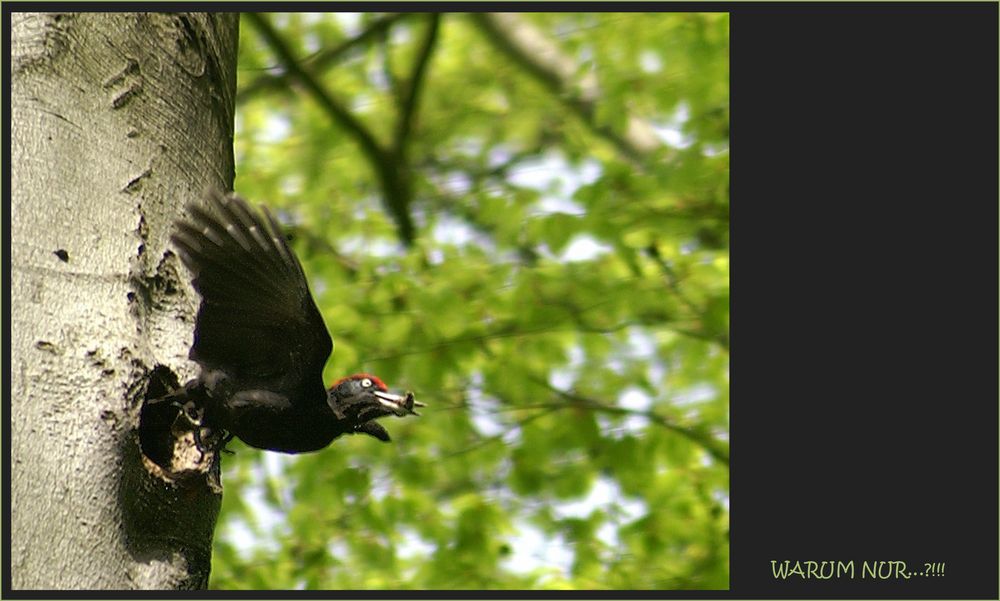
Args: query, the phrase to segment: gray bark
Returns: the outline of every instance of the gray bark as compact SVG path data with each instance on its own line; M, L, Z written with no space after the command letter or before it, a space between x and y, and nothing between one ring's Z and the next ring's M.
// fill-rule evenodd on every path
M221 499L214 461L178 456L171 473L160 469L140 453L138 430L140 410L154 372L188 379L195 368L187 360L197 300L177 259L168 249L169 228L185 203L197 199L205 187L229 188L233 177L232 138L238 15L97 13L12 14L12 124L11 453L11 580L15 589L100 589L199 588L207 585L212 535Z

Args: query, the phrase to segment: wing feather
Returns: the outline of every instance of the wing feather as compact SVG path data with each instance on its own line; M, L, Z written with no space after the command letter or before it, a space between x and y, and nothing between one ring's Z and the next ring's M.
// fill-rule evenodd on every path
M326 403L326 396L321 373L332 350L332 340L312 297L301 264L288 246L277 222L264 206L259 213L237 196L214 192L207 195L205 206L188 206L189 220L178 222L171 239L183 263L193 274L193 285L202 297L190 357L205 368L222 370L245 385L289 395L293 402L298 398L308 399L300 402Z

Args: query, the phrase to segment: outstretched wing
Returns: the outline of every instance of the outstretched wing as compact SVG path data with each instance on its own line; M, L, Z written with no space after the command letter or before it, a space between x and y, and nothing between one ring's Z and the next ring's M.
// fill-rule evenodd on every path
M301 265L287 244L276 221L264 206L260 214L235 194L224 195L216 191L207 196L207 209L197 205L189 205L190 220L178 222L172 240L183 262L194 276L193 285L202 297L190 357L207 369L220 370L239 381L242 387L252 387L286 394L293 403L304 395L311 402L326 403L326 396L322 378L323 368L332 350L332 340L310 293Z

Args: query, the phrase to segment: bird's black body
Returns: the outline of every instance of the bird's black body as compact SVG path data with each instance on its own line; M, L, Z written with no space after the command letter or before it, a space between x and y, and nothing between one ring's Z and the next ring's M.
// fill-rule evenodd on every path
M183 262L193 274L193 285L202 297L190 357L203 368L199 377L186 385L181 396L203 410L203 422L211 428L222 429L254 447L281 452L296 453L320 450L341 434L363 432L388 442L388 433L374 420L385 415L415 413L413 395L391 395L379 379L364 373L342 379L327 391L321 374L332 349L331 338L310 293L302 267L284 239L279 225L265 208L258 214L236 195L209 194L206 207L189 205L190 220L178 222L172 240Z

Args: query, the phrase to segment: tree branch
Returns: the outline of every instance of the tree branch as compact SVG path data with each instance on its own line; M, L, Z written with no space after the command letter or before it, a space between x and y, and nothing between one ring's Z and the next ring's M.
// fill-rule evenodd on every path
M701 430L676 424L667 417L651 411L640 411L608 404L582 396L571 391L564 391L552 385L545 379L531 376L531 380L573 404L555 405L562 408L581 407L605 413L640 416L648 419L652 422L684 437L705 449L712 457L725 465L729 466L729 451L728 446ZM546 406L546 404L538 404L531 407L540 408Z
M431 180L430 185L434 186L434 194L429 195L427 199L432 208L461 217L471 229L480 234L493 243L497 241L496 226L480 221L478 212L471 206L467 200L455 197ZM516 248L521 264L529 267L536 264L540 256L537 250L527 243L516 244ZM483 174L471 173L475 186L481 185Z
M568 321L552 321L541 324L521 324L514 320L509 320L492 324L489 330L479 333L442 340L423 346L409 346L403 350L381 354L377 353L382 348L371 348L366 355L368 361L380 361L439 351L453 345L469 343L482 344L490 340L549 334L559 332L579 332L591 334L610 334L632 326L639 326L652 328L660 327L683 336L709 343L722 344L727 351L729 345L710 334L684 328L672 322L670 316L661 312L650 313L603 326L588 323L579 316L610 301L605 299L586 306L575 305L564 297L554 298L538 298L538 303L560 307L568 314ZM628 277L620 281L628 281Z
M409 200L406 187L401 176L401 166L396 164L392 155L382 147L362 123L333 98L310 72L301 66L281 37L266 18L257 13L245 13L248 20L254 25L282 63L289 76L300 83L328 113L334 121L344 128L355 140L373 168L382 189L383 206L395 222L401 241L408 246L412 244L414 237L414 225L408 211Z
M654 261L660 268L663 273L669 287L686 308L695 315L702 315L705 311L694 304L681 289L678 276L673 269L661 255L655 243L649 245L644 249L644 253ZM704 339L717 343L727 351L729 350L729 343L728 336L724 335L714 335L710 333L708 334L703 334Z
M370 162L377 165L385 158L386 153L360 121L330 95L309 72L301 66L281 37L265 17L257 13L244 13L248 20L255 26L282 64L288 77L298 81L310 93L338 124L345 128L355 139Z
M401 100L400 112L394 139L394 150L397 157L405 160L406 150L412 126L413 118L423 86L427 66L436 44L440 20L440 15L435 13L430 15L428 26L424 39L413 65L412 74L407 83L407 87Z
M483 438L467 447L450 453L444 457L451 457L471 452L492 443L501 441L514 430L522 427L539 418L554 412L572 408L583 408L596 412L643 417L660 426L684 437L702 448L723 465L729 466L729 446L701 430L676 424L667 417L653 412L630 409L605 403L554 387L545 379L529 376L531 380L568 402L553 402L519 405L508 402L498 397L506 406L496 412L534 410L532 413L520 419L500 433Z
M633 116L628 116L626 132L620 134L607 125L598 124L596 118L596 107L600 91L594 74L585 75L577 84L578 65L539 30L523 19L520 15L512 13L474 13L469 16L494 46L523 68L577 115L595 134L609 141L624 155L633 161L641 163L647 155L663 145L649 124Z
M375 37L389 30L392 25L415 13L395 13L380 17L371 23L366 30L334 47L320 51L310 58L302 61L309 64L314 71L320 71L340 59L346 54L357 47L367 44ZM278 75L262 74L240 89L237 95L237 102L243 102L264 91L285 91L289 88L288 73L276 74Z
M634 410L606 403L555 387L545 378L529 374L526 378L569 402L563 403L533 403L528 405L511 403L493 393L490 394L507 406L499 411L538 410L530 415L518 421L514 426L499 434L485 438L472 445L452 454L457 455L471 451L501 439L515 428L520 427L551 412L573 408L582 408L605 413L640 416L660 426L684 437L701 447L718 461L728 467L730 465L728 445L716 439L707 432L701 429L683 426L675 423L669 418L651 411ZM489 357L494 357L484 340L479 340L480 346Z
M444 455L443 458L449 458L465 454L471 452L495 442L500 442L513 431L526 425L544 416L563 408L563 407L551 405L537 408L541 409L519 420L511 426L500 433L482 438L468 446Z

